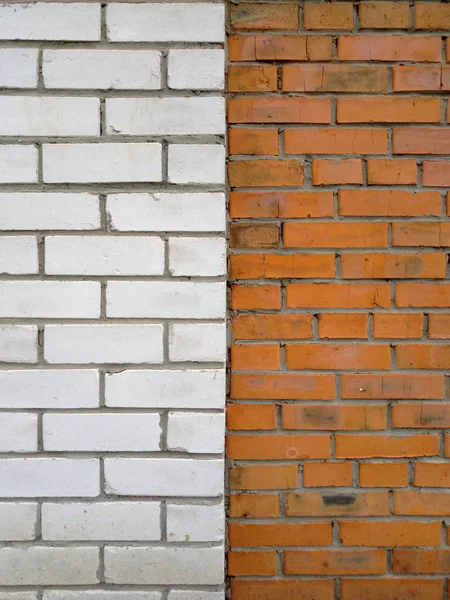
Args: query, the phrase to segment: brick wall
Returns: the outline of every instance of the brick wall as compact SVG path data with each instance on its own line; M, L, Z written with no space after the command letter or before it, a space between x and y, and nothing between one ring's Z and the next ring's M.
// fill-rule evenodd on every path
M3 4L0 8L0 541L0 600L220 600L223 596L223 425L225 337L225 299L224 102L222 96L224 68L224 6L220 3L156 3L40 2L32 4Z
M450 135L447 96L450 89L450 41L445 39L450 27L450 4L443 2L324 2L309 1L230 4L228 85L229 161L233 335L231 397L228 409L230 480L229 567L232 600L442 600L448 597L446 576L450 573L450 461L450 415L445 370L450 368L450 295L446 249L450 244L450 203L445 201L450 179Z

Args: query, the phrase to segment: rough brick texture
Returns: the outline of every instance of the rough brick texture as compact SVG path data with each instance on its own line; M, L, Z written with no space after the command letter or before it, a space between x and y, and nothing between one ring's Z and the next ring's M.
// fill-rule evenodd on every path
M230 471L229 570L232 600L442 600L448 598L450 486L450 413L446 373L450 368L450 289L447 252L450 245L450 201L445 198L450 181L450 134L446 95L450 87L450 4L436 1L286 1L231 4L228 79L229 167L231 234L232 369L227 442Z
M226 264L224 63L225 8L222 2L62 2L2 3L0 10L0 600L224 600L224 445Z

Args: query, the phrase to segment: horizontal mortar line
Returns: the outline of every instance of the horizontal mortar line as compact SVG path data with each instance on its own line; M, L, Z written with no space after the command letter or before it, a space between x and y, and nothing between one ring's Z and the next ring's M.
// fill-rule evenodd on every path
M100 40L50 40L46 39L28 40L8 40L2 39L0 42L0 50L5 49L20 49L24 48L28 49L49 50L61 50L65 51L70 50L134 50L162 52L174 49L183 49L187 50L198 49L224 49L225 42L181 41L122 41ZM65 0L64 3L79 2L79 0ZM18 0L18 4L23 4L23 0ZM10 0L9 4L15 3L15 0ZM122 1L126 2L129 0L117 0L118 2ZM176 0L170 0L170 3L178 1ZM195 3L203 1L201 0L195 0ZM60 0L49 0L51 1L60 2ZM141 3L141 0L139 0L135 3ZM217 0L205 0L214 2ZM422 64L413 62L412 64Z
M310 224L319 223L323 224L328 223L341 223L346 224L366 222L370 220L371 223L376 222L383 223L398 222L407 223L412 225L418 223L429 223L433 224L450 223L450 217L446 215L442 217L433 215L427 216L404 215L400 216L379 215L375 216L367 215L338 215L334 220L331 216L313 217L294 217L286 216L262 217L258 216L252 217L234 217L230 218L230 224L243 224L256 226L262 224L266 225L271 224L278 225L292 223L301 223ZM304 193L313 195L323 193L319 188L318 190ZM422 250L432 246L408 246ZM24 234L36 230L23 230ZM192 232L198 235L202 232ZM337 190L329 190L330 193ZM10 230L13 234L16 230ZM86 232L83 229L81 233ZM45 229L40 231L46 232Z
M187 88L179 89L158 87L160 88L139 88L127 87L123 88L101 87L85 87L81 86L69 87L48 86L44 84L44 87L0 87L0 96L29 97L49 98L54 97L70 97L76 99L90 97L111 99L112 98L144 99L161 98L165 99L172 98L202 98L211 97L224 98L224 89L219 87L211 88L199 88L193 89ZM105 50L111 50L110 47ZM45 60L43 65L47 64ZM7 48L10 49L9 43ZM86 51L90 50L86 47Z
M222 495L197 497L195 496L136 496L132 495L126 496L121 496L113 494L109 494L106 496L96 496L82 497L72 496L66 497L61 495L54 497L50 496L28 497L19 496L15 497L2 498L2 503L9 504L13 502L37 502L63 504L73 503L82 504L86 503L93 504L103 503L130 502L170 502L171 504L184 505L191 503L207 506L220 506L224 501Z
M0 458L5 460L14 458L19 459L37 458L41 459L46 458L52 459L56 458L87 459L92 459L98 461L101 459L162 459L173 460L182 459L207 462L214 461L222 461L224 457L222 453L212 454L185 453L174 451L165 450L153 451L139 451L115 450L111 451L103 450L95 451L89 450L83 451L82 450L67 450L54 451L56 450L29 452L0 452Z
M203 276L199 275L185 276L168 276L163 274L159 275L125 274L120 275L112 274L73 274L63 272L56 274L51 274L47 273L39 274L12 274L0 273L0 283L15 281L19 282L24 281L34 282L41 281L65 282L72 281L101 281L105 283L117 281L130 283L141 282L188 283L224 283L226 280L224 275L212 276ZM212 320L222 318L220 317L200 317L198 318ZM59 251L55 251L60 257L63 253ZM195 317L183 317L186 318L197 318ZM132 236L123 236L126 237L134 237Z
M164 414L179 413L193 414L194 415L199 413L207 415L215 414L218 415L223 415L225 410L225 405L223 408L207 407L193 407L185 408L181 407L143 406L135 406L131 405L125 406L111 406L107 405L103 406L98 406L92 407L65 407L57 408L53 407L45 408L44 406L38 407L24 407L20 408L16 406L11 408L4 406L0 406L0 414L5 414L24 413L32 415L38 414L47 415L57 414L58 415L72 416L81 415L87 416L98 415L138 415L142 414L149 415L153 414L160 416Z
M46 183L34 185L28 184L0 184L0 192L46 192L71 193L80 192L86 192L94 194L118 194L145 193L149 194L176 193L224 193L224 186L216 184L176 184L160 181L162 182L133 183L125 182L100 182L72 183L68 182L64 183Z
M36 135L23 135L19 138L17 134L9 136L0 135L0 148L4 145L26 145L31 143L42 144L86 144L91 143L100 144L155 143L160 143L166 141L170 144L197 145L224 145L224 134L219 132L215 133L187 133L183 134L177 133L150 133L131 134L115 134L107 133L102 135L98 134L88 135L84 134L64 135L59 136L57 135L44 136Z
M113 540L95 539L91 540L63 539L38 539L26 541L14 541L0 546L0 551L9 548L14 548L29 549L38 547L43 548L68 548L79 547L83 548L96 547L103 544L107 548L111 546L125 548L129 547L136 548L180 548L189 549L223 547L223 541L199 541L195 542L144 540Z
M105 370L109 374L117 374L127 370L155 371L178 370L223 370L225 367L224 363L215 363L210 361L200 362L186 361L184 362L146 363L94 363L86 364L64 363L31 363L27 364L7 363L1 363L2 368L0 372L6 370L52 370L56 371L65 370L89 370L96 369Z

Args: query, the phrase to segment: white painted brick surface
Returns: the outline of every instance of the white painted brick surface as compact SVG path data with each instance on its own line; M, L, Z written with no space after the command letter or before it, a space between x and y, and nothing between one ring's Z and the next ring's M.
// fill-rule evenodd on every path
M38 152L36 147L32 145L0 145L0 184L13 183L33 183L37 182L38 176Z
M0 591L0 600L38 600L37 592L29 591L31 592L8 592L10 591L4 592Z
M225 58L223 49L177 49L169 51L168 62L168 84L171 89L221 90L224 86Z
M46 183L62 183L149 182L158 182L162 180L162 148L160 143L116 143L90 144L79 143L75 144L43 144L43 178Z
M201 232L218 232L225 231L225 199L223 193L171 193L137 194L108 194L106 207L112 228L119 231L134 231Z
M217 276L224 275L226 271L226 243L224 238L202 238L180 237L174 237L169 240L169 269L172 275L177 276Z
M71 50L45 50L43 56L43 74L45 86L49 88L70 89L161 89L161 53L156 51L130 50ZM1 68L1 52L0 54L0 70Z
M37 350L38 332L36 326L14 325L4 325L0 327L0 362L21 363L32 363L37 361Z
M160 441L161 431L159 414L99 414L80 413L76 414L50 414L44 415L43 424L43 439L44 449L48 451L92 451L96 452L131 451L158 451L160 447Z
M38 78L38 50L31 48L8 48L0 50L0 87L11 88L31 88L36 87Z
M44 357L50 363L100 363L161 363L163 359L163 329L161 325L108 325L46 325L45 330Z
M174 324L169 326L169 356L171 361L178 362L225 362L226 358L226 331L225 324L212 323L208 324L203 323L201 324Z
M224 540L225 527L224 508L223 504L215 505L189 505L169 504L167 507L167 530L168 540L172 542L202 542L213 541L220 542Z
M88 369L78 370L60 370L14 370L6 371L0 370L0 408L50 408L54 409L79 408L96 408L99 404L99 376L97 371Z
M197 590L170 590L168 596L168 600L224 600L225 595L223 591L219 592L215 591Z
M162 42L223 42L225 35L225 13L223 4L201 3L156 3L140 4L112 3L107 6L107 17L108 39L112 41L131 42L141 41Z
M151 237L120 237L104 236L74 237L66 236L54 237L48 236L45 242L45 270L47 274L92 275L110 275L114 276L133 275L162 275L164 271L164 243L161 238ZM1 264L1 243L0 245L0 266Z
M133 583L165 585L163 584L188 584L209 585L220 584L223 579L223 551L222 547L202 548L169 548L143 547L139 548L106 546L105 551L105 573L107 582L116 584Z
M169 450L173 450L191 453L222 453L224 450L224 440L221 434L224 430L224 417L223 413L217 414L211 414L199 412L170 412L168 418L168 431L167 444Z
M38 427L36 414L18 413L0 413L0 452L11 452L15 453L24 452L35 452L37 449L37 441Z
M161 539L160 516L160 503L154 502L99 502L97 503L44 503L42 507L42 536L43 540L58 541L156 541Z
M122 496L130 495L145 496L207 497L218 496L223 493L223 460L206 460L167 458L105 458L105 470L106 490L110 493Z
M225 149L223 145L175 144L169 145L169 157L168 178L171 183L180 184L219 184L223 185L225 182Z
M44 592L43 600L161 600L162 593L158 591L132 591L128 590L124 591L112 590L82 590L78 591L68 590L49 590ZM0 600L2 600L1 593L0 594ZM22 599L25 600L32 600L30 599Z
M0 237L0 274L33 274L38 273L38 262L37 241L36 237L26 236L16 236L6 237Z
M24 502L18 503L0 502L0 541L25 541L35 539L36 535L37 511L38 505L34 502ZM1 592L0 594L0 600L2 600Z

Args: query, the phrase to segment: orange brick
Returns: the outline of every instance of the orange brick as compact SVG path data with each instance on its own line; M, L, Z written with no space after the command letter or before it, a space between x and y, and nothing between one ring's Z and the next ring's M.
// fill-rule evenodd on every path
M351 2L335 3L307 2L304 7L304 27L308 30L351 30L353 27L353 6Z
M231 593L234 600L333 600L334 594L334 582L331 580L310 580L304 581L292 579L285 580L279 579L270 581L234 580L231 581Z
M300 550L302 551L289 550L284 552L283 573L290 575L349 575L384 574L386 571L386 552L383 550L348 550L340 549L338 550Z
M228 163L228 179L231 187L250 187L285 186L301 186L303 183L303 170L300 161L292 160L256 160L252 161L233 161Z
M233 332L235 339L257 340L270 339L307 339L312 338L312 315L282 314L265 314L263 315L240 315L232 320Z
M302 64L298 65L283 65L282 70L282 91L323 92L387 92L388 86L387 68L383 66L361 65L319 64Z
M276 551L242 552L235 552L229 551L227 557L227 572L229 576L269 576L276 575L278 571L277 560L277 555Z
M372 435L352 434L336 434L335 439L336 447L335 454L337 458L366 458L381 457L392 458L422 456L434 456L438 454L438 435L421 434L406 436Z
M368 338L368 315L361 313L331 313L327 314L321 313L318 316L318 323L319 337L332 339L339 338Z
M274 248L278 247L279 233L278 225L274 224L256 225L239 224L233 223L230 228L231 247L246 248Z
M384 97L380 98L364 97L357 97L353 98L337 98L337 123L439 123L441 120L441 102L439 98L404 98Z
M401 190L378 190L365 189L361 190L340 190L338 194L339 212L340 216L378 216L382 217L419 216L440 216L442 211L441 204L441 198L439 192L420 192L414 193Z
M227 82L227 88L228 92L275 92L277 89L277 67L269 65L242 66L232 65L228 67Z
M228 436L227 441L227 451L229 459L238 460L244 459L249 460L288 460L315 459L330 458L330 435L270 435L246 436L240 435L238 436Z
M231 378L231 398L235 399L294 400L333 400L335 397L335 375L294 374L282 373L280 374L264 374L260 375L240 374L234 374Z
M313 185L355 184L363 184L362 167L361 159L342 159L337 161L331 160L313 160L312 169Z
M294 223L286 222L283 227L283 242L285 247L308 248L358 248L387 247L388 243L388 227L386 223L358 223L356 228L354 224L337 222L327 223L310 222L306 223Z
M441 37L401 35L392 36L388 35L349 35L338 37L338 60L363 61L384 61L441 62Z
M341 543L345 546L375 546L386 547L419 546L432 546L441 544L441 523L438 521L431 522L395 521L385 522L339 521L339 536ZM405 600L409 600L412 596L404 596ZM374 597L368 595L363 598L371 599ZM380 600L385 598L387 596L379 596ZM355 596L355 598L361 598L361 596Z
M228 137L229 155L278 155L278 131L275 129L260 130L244 129L230 129L228 133Z
M317 517L328 516L385 516L389 515L389 494L387 491L377 492L361 492L355 493L354 490L350 492L333 491L290 493L286 494L286 509L285 511L287 516L313 516Z
M442 581L435 579L412 579L398 578L396 579L364 579L341 580L341 600L410 600L414 597L414 600L442 600Z
M292 61L331 61L333 56L333 44L331 36L320 36L278 35L270 34L266 35L233 35L228 37L228 51L230 61L271 61L275 60Z
M450 339L450 315L436 314L430 314L428 318L428 337L431 339Z
M385 308L390 306L390 289L389 284L356 284L334 283L303 283L299 284L289 284L286 286L287 296L287 308L371 308L378 306Z
M444 3L435 2L431 3L415 2L414 25L415 29L434 30L445 30L450 28L450 7Z
M334 255L330 254L312 255L306 255L302 254L294 255L260 254L244 254L240 255L231 255L230 260L230 270L231 276L237 279L280 278L292 277L299 278L307 278L316 277L325 278L334 276Z
M450 284L446 283L396 283L395 302L397 307L418 307L443 308L450 307Z
M228 102L228 123L310 123L325 124L330 123L331 117L331 104L329 98L316 98L280 97L260 98L257 97L253 98L230 98Z
M445 375L436 374L391 373L389 374L344 374L341 376L342 388L341 398L346 399L375 399L384 400L395 399L399 400L426 399L444 399Z
M427 574L450 573L450 549L425 549L421 548L420 550L414 549L395 549L393 552L393 572L400 574Z
M395 349L397 364L398 368L431 369L450 369L450 345L412 344L399 344Z
M423 161L423 174L422 179L423 185L429 186L446 187L450 186L450 164L444 161Z
M417 166L415 160L401 159L394 160L388 159L367 159L367 179L369 185L404 185L415 184L417 181ZM392 198L397 198L397 204L402 197L412 199L416 198L417 194L412 194L408 192L404 192ZM378 196L382 196L382 191L380 191Z
M402 405L397 405L392 408L392 422L394 427L403 428L445 428L450 427L450 405L434 404L408 404Z
M358 12L360 28L377 29L409 29L409 2L361 2L358 8Z
M227 409L227 427L231 430L273 430L276 426L276 405L242 404L233 404L229 403Z
M394 508L393 513L397 515L441 516L450 516L450 496L448 493L404 490L393 492L394 504Z
M283 465L261 466L257 465L249 466L231 466L229 474L229 486L231 490L265 490L288 489L295 489L298 484L298 467L295 465Z
M231 349L231 368L234 370L280 370L280 348L279 344L250 344L248 345L233 345Z
M371 129L359 128L355 129L341 128L330 128L302 129L284 129L284 149L287 154L334 154L338 155L353 154L387 154L387 129Z
M444 279L446 275L446 267L447 259L444 253L365 253L347 253L341 255L341 270L343 279L409 279L413 278Z
M408 484L408 465L407 461L402 463L385 463L381 464L373 463L359 463L359 481L361 487L385 487L389 488L394 487L406 487Z
M422 314L404 314L394 313L390 314L382 313L377 313L373 315L373 336L376 338L396 339L405 338L420 338L422 335L423 321Z
M421 128L419 136L414 129L400 128L395 128L393 135L393 154L430 154L434 155L450 153L450 129L442 128Z
M350 406L336 405L298 405L289 404L282 407L282 429L316 430L378 430L386 428L386 407L382 406L360 406L354 405Z
M278 504L278 495L274 494L230 494L230 499L229 514L230 518L266 518L277 517L279 513Z
M416 462L414 469L414 485L421 487L431 487L446 488L450 487L450 463L436 463Z
M281 289L279 285L263 285L259 286L241 285L233 285L231 289L231 308L235 310L239 309L243 310L274 309L279 309L281 306Z
M280 546L284 547L295 546L327 546L331 544L331 523L324 523L320 522L297 524L299 523L281 523L259 524L236 523L232 522L229 525L229 541L232 547L247 547Z
M316 218L320 217L333 216L334 212L332 192L290 192L278 191L276 192L231 192L230 197L230 214L231 218L275 217L296 218Z
M440 91L442 83L441 79L442 73L440 66L401 65L393 67L393 87L394 91Z
M286 362L289 369L347 370L354 369L390 369L390 348L388 344L383 345L379 344L367 345L352 343L330 344L324 345L319 343L313 344L286 344Z
M349 462L332 462L329 461L321 463L305 463L303 466L303 485L306 487L340 487L352 485L352 464Z
M256 29L263 30L274 30L278 29L293 30L298 30L299 23L298 16L298 6L295 4L268 4L246 3L230 4L230 16L231 26L236 30L252 30Z

